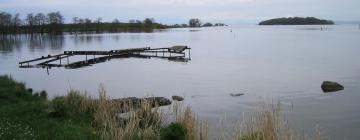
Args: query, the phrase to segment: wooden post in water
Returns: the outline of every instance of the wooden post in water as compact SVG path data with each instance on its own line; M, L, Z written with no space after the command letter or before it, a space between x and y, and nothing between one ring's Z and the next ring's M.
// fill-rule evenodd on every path
M59 60L60 62L60 66L61 64L61 58Z
M191 55L190 50L190 48L188 53L189 55L189 59Z

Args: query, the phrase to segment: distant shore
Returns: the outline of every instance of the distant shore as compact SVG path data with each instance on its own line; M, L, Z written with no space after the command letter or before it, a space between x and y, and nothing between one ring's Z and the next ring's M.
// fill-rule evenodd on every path
M331 25L335 24L332 20L328 20L320 19L313 17L290 17L288 18L276 18L263 21L260 22L259 25Z

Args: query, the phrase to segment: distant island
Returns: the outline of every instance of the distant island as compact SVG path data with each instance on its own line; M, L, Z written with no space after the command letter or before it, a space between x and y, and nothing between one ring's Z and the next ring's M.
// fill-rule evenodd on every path
M258 24L261 25L333 25L334 23L333 21L329 20L320 19L313 17L290 17L288 18L278 18L262 21Z

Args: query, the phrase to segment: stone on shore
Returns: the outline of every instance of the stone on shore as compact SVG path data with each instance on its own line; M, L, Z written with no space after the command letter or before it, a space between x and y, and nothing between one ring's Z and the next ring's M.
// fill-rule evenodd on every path
M172 95L172 99L176 101L183 101L185 99L183 97L174 95L173 97Z
M321 86L321 87L324 93L325 92L333 92L341 90L345 89L343 88L345 87L340 84L336 82L330 81L324 81Z
M112 99L113 102L118 103L120 107L124 107L126 108L122 108L120 112L125 112L129 111L128 108L128 106L131 106L133 108L137 108L142 107L140 106L144 104L142 103L149 103L151 107L155 107L164 106L170 105L172 102L168 98L162 97L154 97L142 98L130 97L126 97L128 98Z
M231 93L230 96L235 97L244 95L244 93Z

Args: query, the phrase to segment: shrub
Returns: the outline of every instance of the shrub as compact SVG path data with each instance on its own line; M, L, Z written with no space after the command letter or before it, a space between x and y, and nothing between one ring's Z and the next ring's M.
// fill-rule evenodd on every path
M47 97L47 92L44 90L43 89L40 93L40 97L44 98L45 100Z
M184 127L180 124L178 123L171 123L171 124L167 126L160 129L160 132L161 140L185 140L186 131Z

